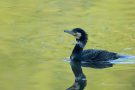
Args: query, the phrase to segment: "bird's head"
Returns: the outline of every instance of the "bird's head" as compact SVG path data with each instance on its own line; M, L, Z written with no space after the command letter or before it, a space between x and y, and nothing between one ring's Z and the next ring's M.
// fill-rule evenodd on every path
M76 28L72 30L65 30L63 31L69 34L72 35L76 38L77 41L83 42L87 42L87 34L83 29L79 28Z

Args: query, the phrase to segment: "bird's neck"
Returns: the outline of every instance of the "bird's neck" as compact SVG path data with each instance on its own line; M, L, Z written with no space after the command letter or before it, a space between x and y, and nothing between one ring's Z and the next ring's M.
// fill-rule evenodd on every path
M82 54L83 49L85 46L87 42L88 38L87 39L87 34L83 35L80 39L76 39L77 42L72 52L72 55L70 56L73 56L77 58L80 57L81 52Z
M86 43L86 42L77 41L77 42L73 50L72 55L78 55L82 52L84 47L85 47Z

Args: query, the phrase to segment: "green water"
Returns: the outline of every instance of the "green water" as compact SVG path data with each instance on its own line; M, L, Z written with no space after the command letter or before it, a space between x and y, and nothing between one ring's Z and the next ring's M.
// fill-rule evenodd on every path
M73 47L74 38L64 33L63 30L67 29L71 29L76 27L80 27L86 30L89 35L89 39L86 48L106 49L107 50L131 55L135 55L135 0L0 0L0 90L64 90L71 85L74 81L74 77L70 67L69 63L63 61L64 58L70 56ZM111 68L99 70L88 68L83 68L84 72L87 77L88 84L85 90L135 90L135 65L134 64L130 65L116 65Z

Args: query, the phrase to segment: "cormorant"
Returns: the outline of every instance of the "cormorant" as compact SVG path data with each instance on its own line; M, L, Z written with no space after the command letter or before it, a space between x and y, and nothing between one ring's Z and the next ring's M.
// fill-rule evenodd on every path
M83 29L79 28L76 28L72 30L65 30L63 31L74 36L75 37L77 42L74 48L70 57L70 64L73 72L75 76L75 82L72 86L67 89L68 90L83 90L85 88L87 81L86 82L86 77L83 72L81 66L87 67L98 68L104 68L111 67L114 65L111 63L107 61L112 60L113 60L117 59L121 57L124 57L122 56L121 56L114 52L110 52L105 50L99 50L93 49L83 50L83 49L86 44L88 39L88 35L87 34Z

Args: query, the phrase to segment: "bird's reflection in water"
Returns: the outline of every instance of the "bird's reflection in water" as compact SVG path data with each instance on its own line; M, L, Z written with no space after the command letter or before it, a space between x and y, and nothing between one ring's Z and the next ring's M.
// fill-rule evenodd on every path
M113 65L115 65L110 62L104 61L105 62L101 61L95 61L97 62L90 61L92 62L81 62L81 66L84 67L89 67L87 68L91 67L89 68L102 69L112 67ZM70 87L67 89L65 90L83 90L86 86L87 82L86 78L82 73L82 77L81 75L78 80L75 80L74 84ZM85 79L82 79L83 78Z
M83 62L81 64L82 67L89 67L97 69L100 69L112 67L114 64L111 63L106 61L100 61L92 62L91 60L91 63Z
M81 67L92 68L98 69L102 69L106 68L113 67L113 65L118 64L135 64L135 56L130 56L126 55L128 56L125 55L123 57L122 55L119 59L106 61L97 61L89 60L88 62L83 60L82 62L81 60ZM85 78L83 82L83 80L77 81L75 80L74 84L66 90L84 90L79 88L85 88L85 87L87 83L86 81L87 81ZM64 60L71 63L71 61L69 57L68 57Z

